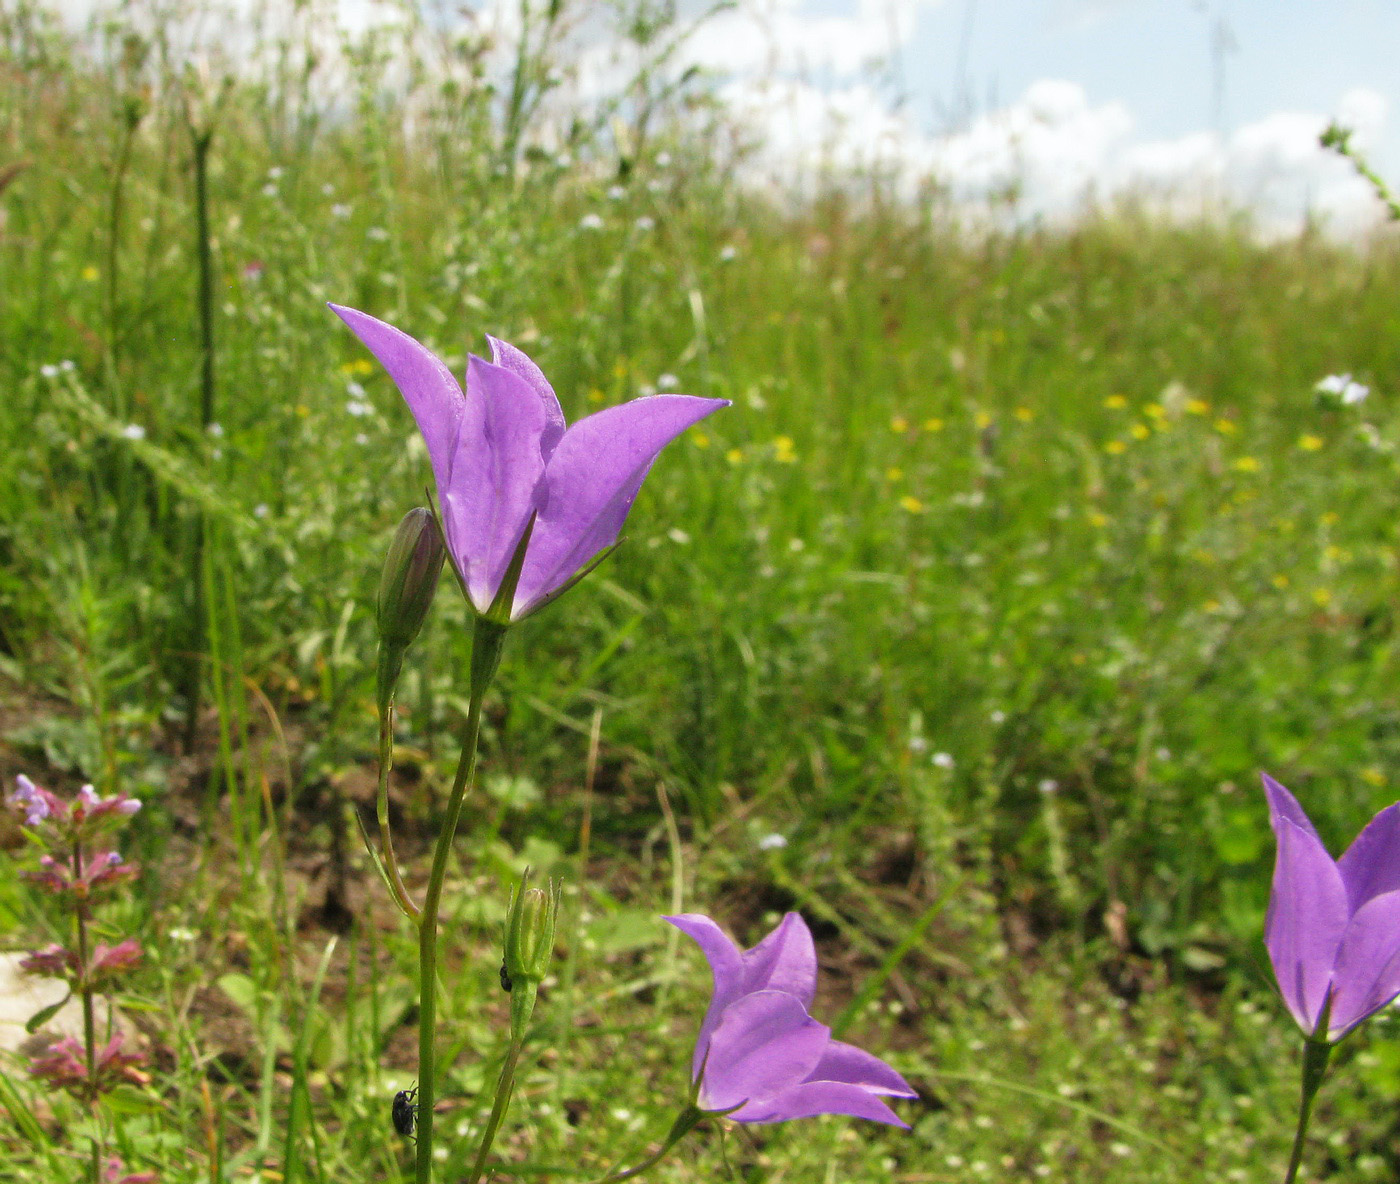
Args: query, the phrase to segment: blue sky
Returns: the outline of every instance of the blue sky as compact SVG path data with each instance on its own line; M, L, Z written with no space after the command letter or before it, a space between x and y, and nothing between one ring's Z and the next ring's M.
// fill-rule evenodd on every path
M1214 129L1220 113L1226 133L1282 110L1333 114L1344 93L1362 86L1386 97L1393 112L1400 69L1400 2L1376 0L947 0L917 9L913 33L901 54L906 81L928 119L970 94L983 109L992 95L1009 104L1038 79L1055 78L1080 82L1092 103L1122 101L1143 137L1161 138ZM1380 146L1386 166L1400 164L1400 132L1393 119ZM809 8L856 15L856 0L832 0ZM1216 60L1223 60L1223 104L1217 113ZM1222 28L1229 48L1221 55L1212 49Z

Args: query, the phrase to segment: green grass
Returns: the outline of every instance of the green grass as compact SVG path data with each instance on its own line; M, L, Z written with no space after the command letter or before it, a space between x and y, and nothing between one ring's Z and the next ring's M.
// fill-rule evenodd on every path
M488 94L416 80L396 99L369 52L340 92L237 85L219 108L211 158L218 437L202 431L191 144L171 78L111 28L94 59L23 9L0 17L0 164L29 163L0 194L0 557L1 774L129 789L147 800L127 848L147 872L119 918L151 951L130 991L156 1066L152 1088L128 1099L129 1162L167 1180L390 1178L406 1158L389 1131L389 1099L413 1079L412 940L383 899L348 813L373 787L373 594L389 532L429 479L427 460L394 388L323 305L333 299L390 319L461 365L489 331L526 348L552 379L570 418L641 393L670 373L684 392L735 401L664 453L634 509L625 545L595 576L512 635L488 713L481 792L469 803L446 931L449 1130L474 1127L503 1041L494 941L510 873L527 863L570 875L577 921L500 1149L507 1164L557 1165L557 1179L580 1179L663 1132L707 987L699 958L661 932L679 859L686 907L714 913L749 943L789 906L814 923L826 966L817 1015L849 1020L848 1036L890 1057L924 1093L911 1137L832 1119L694 1140L656 1179L961 1181L984 1178L1278 1180L1294 1107L1296 1037L1273 993L1260 939L1272 849L1257 772L1265 767L1297 791L1335 851L1397 790L1395 510L1400 260L1388 245L1343 249L1314 234L1263 246L1238 225L1169 227L1124 209L1067 229L960 235L947 211L891 203L874 179L791 204L745 192L699 133L659 120L641 138L583 118L567 162L529 151L508 171ZM403 855L419 877L457 751L469 638L465 607L446 585L405 676L395 801ZM1350 1042L1324 1095L1308 1165L1341 1181L1393 1179L1400 1058L1387 1020ZM5 1063L0 1105L39 1118L0 1132L0 1179L80 1179L81 1114L38 1097L18 1063ZM9 947L46 939L55 919L6 885L0 932ZM1313 383L1345 369L1376 387L1358 408L1321 403ZM577 873L589 734L599 733L587 879ZM190 663L202 674L196 744L183 743ZM681 844L672 849L656 803L660 783L677 806ZM471 1140L452 1141L446 1180L463 1171Z

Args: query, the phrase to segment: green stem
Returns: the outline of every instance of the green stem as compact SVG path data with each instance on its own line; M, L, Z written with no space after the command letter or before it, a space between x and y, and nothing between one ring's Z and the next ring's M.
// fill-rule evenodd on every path
M449 856L465 795L474 775L484 695L498 665L507 626L478 617L473 642L470 697L463 747L434 856L419 920L420 988L419 1027L419 1063L416 1184L431 1184L435 1091L435 1060L434 1033L436 1017L437 915Z
M403 882L394 851L388 813L388 777L392 766L393 744L393 700L391 695L387 704L380 705L379 763L378 788L376 803L377 819L380 831L381 851L380 855L393 893L400 908L411 918L419 918L421 914L409 895Z
M679 1141L699 1124L706 1117L706 1113L691 1104L678 1115L660 1148L650 1156L630 1169L613 1171L595 1181L594 1184L613 1184L637 1177L661 1161Z
M513 1024L510 1045L497 1082L492 1108L467 1184L478 1184L484 1171L486 1161L511 1099L518 1060L524 1044L524 1024ZM527 997L524 1007L526 1015L532 1009L537 986L534 982L516 983L512 999L512 1016L517 1012L516 995Z
M1323 1081L1333 1045L1323 1040L1305 1038L1301 1075L1301 1096L1298 1121L1290 1159L1284 1184L1294 1184L1304 1149L1306 1133L1316 1095Z

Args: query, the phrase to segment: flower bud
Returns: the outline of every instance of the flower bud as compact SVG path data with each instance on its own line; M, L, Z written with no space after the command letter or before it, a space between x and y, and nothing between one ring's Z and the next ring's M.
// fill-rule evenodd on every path
M379 587L377 614L380 648L378 689L381 708L387 707L400 671L404 653L418 635L433 601L446 553L440 528L429 510L419 507L408 512L400 523L388 552Z
M560 890L557 882L547 881L544 888L527 888L529 874L528 870L512 896L506 926L504 966L507 978L514 984L537 983L545 977L552 957Z

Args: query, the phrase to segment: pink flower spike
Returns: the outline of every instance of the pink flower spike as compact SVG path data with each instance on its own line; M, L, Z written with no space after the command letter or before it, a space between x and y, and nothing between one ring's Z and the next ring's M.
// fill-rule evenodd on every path
M669 394L640 399L601 411L567 428L556 394L535 363L516 347L490 337L491 361L469 357L464 389L440 359L413 338L365 313L332 304L332 308L387 370L411 409L426 444L436 481L448 551L475 610L484 616L490 609L528 527L533 524L508 619L522 619L560 594L598 557L616 543L635 496L657 455L673 438L729 401Z
M114 1156L107 1160L103 1170L103 1184L153 1184L158 1179L155 1172L126 1173L124 1169L124 1162L120 1157Z
M844 1114L902 1127L906 1125L882 1098L918 1096L898 1072L870 1053L831 1038L831 1030L807 1014L815 990L816 956L809 929L798 913L788 913L778 927L753 949L741 951L710 918L695 913L663 918L697 941L710 964L715 989L697 1041L692 1072L699 1086L697 1104L701 1110L727 1112L727 1117L743 1123L774 1123L826 1113Z
M98 943L93 953L88 973L90 982L95 982L101 978L116 975L132 966L142 958L143 952L138 942L134 939L126 939L117 945L109 948L103 943Z

